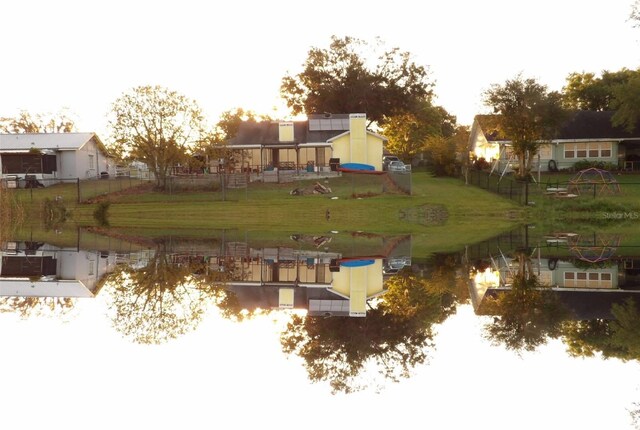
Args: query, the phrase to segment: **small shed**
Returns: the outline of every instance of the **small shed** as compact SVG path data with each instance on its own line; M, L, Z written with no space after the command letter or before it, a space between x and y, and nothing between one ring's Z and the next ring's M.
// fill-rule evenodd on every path
M568 191L579 195L581 192L590 191L594 193L594 195L611 194L617 194L621 192L619 183L613 174L609 171L592 167L590 168L579 171L569 182L568 187Z

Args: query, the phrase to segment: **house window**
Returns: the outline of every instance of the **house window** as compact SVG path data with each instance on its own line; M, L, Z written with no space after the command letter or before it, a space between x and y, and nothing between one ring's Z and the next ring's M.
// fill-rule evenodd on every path
M612 153L612 142L589 142L591 143L586 143L564 144L564 155L566 159L581 158L610 158Z
M575 146L573 145L565 145L565 148L564 155L566 159L571 159L575 158Z
M89 169L95 169L94 160L94 155L89 155Z
M612 279L612 273L588 272L564 272L564 287L571 288L613 288Z

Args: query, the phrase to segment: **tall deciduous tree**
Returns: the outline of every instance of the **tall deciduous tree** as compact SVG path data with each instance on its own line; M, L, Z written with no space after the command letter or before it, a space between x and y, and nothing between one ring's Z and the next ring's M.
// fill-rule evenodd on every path
M21 111L17 117L0 118L0 132L7 133L67 133L76 131L75 122L71 117L67 110L63 109L56 113L38 114L32 114L27 111Z
M618 86L613 89L614 99L613 105L615 112L611 119L614 126L622 126L629 132L639 131L637 129L640 119L640 70L638 70L627 82Z
M382 132L388 139L387 150L408 162L418 154L424 151L425 143L428 138L434 136L449 138L454 132L456 124L456 118L441 107L432 105L428 100L415 105L415 109L391 116L386 119L382 128Z
M509 349L519 352L523 350L532 351L541 345L545 344L548 338L558 338L562 333L563 323L568 316L568 312L549 288L542 285L537 277L533 273L531 260L528 254L521 250L515 257L518 263L518 268L513 278L512 287L509 291L504 292L495 298L488 298L487 310L490 314L495 315L493 322L485 326L486 332L485 336L495 344L502 345Z
M171 256L167 251L164 244L160 244L154 255L143 269L126 268L110 275L106 282L113 285L110 310L113 323L117 330L137 343L146 344L160 344L176 338L195 329L202 319L207 307L216 296L217 289L204 286L195 280L195 275L200 269L192 264L176 265L171 260Z
M602 72L600 76L590 72L576 73L571 73L566 79L566 84L563 90L563 102L566 108L570 109L600 111L614 110L616 107L616 89L620 86L626 84L632 77L637 76L640 72L624 68L620 70L612 72L606 70Z
M492 108L498 116L498 122L501 133L512 142L512 149L518 160L519 168L516 176L522 179L529 179L534 158L543 142L551 137L564 116L561 104L561 95L556 92L549 92L545 86L530 78L526 79L519 75L512 79L508 80L502 85L494 84L484 94L484 103Z
M113 141L112 146L117 154L125 155L134 160L144 162L155 176L157 188L165 189L172 166L181 162L206 135L206 127L204 117L196 102L174 91L158 86L139 86L124 94L113 103L111 124Z
M281 336L281 342L284 353L294 353L304 359L309 378L313 382L328 381L334 392L351 392L366 388L362 376L367 365L375 364L379 374L392 381L408 377L414 367L427 359L427 349L433 346L433 324L442 323L455 309L455 304L448 298L450 291L448 284L443 288L437 281L429 282L409 274L401 274L388 281L387 290L378 306L368 310L366 318L316 317L302 317L294 315Z
M413 62L411 54L396 47L375 55L375 47L357 38L332 36L329 48L311 48L303 67L303 71L293 76L287 75L282 79L281 94L294 114L333 113L348 113L365 112L369 120L382 124L387 117L413 110L417 103L431 100L433 84L429 82L427 68ZM378 41L377 49L384 44Z

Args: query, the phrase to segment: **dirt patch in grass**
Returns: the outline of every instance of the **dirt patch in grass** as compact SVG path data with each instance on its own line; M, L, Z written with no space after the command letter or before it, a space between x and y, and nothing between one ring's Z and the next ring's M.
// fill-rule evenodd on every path
M440 205L423 205L421 206L404 209L400 211L400 220L421 225L429 226L444 225L448 217L448 213L445 207Z
M154 191L154 184L150 183L144 184L128 188L121 191L114 192L107 194L102 195L83 201L87 204L92 204L106 201L107 200L112 200L122 196L139 195L148 193Z

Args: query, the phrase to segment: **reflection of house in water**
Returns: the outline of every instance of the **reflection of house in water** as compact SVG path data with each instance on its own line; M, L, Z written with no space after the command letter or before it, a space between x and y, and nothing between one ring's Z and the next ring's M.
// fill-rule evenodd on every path
M615 257L593 263L576 258L562 257L564 258L531 258L533 274L536 275L542 285L549 286L557 297L578 319L611 318L611 306L616 303L621 303L630 298L635 298L640 303L640 258L632 257L619 258ZM501 255L491 259L491 264L486 269L478 271L471 279L470 286L471 299L476 313L483 314L483 298L493 297L511 289L513 278L518 269L516 260Z
M227 244L226 256L211 262L213 270L230 271L231 264L238 280L231 280L225 288L235 293L242 307L250 310L260 308L307 309L309 315L340 316L366 316L367 301L383 293L383 258L342 258L338 253L282 248L245 249L244 244Z
M14 242L2 242L0 265L0 296L45 297L95 297L102 285L102 280L106 274L113 270L117 262L117 255L113 253L79 250L75 248L62 248L40 242Z

